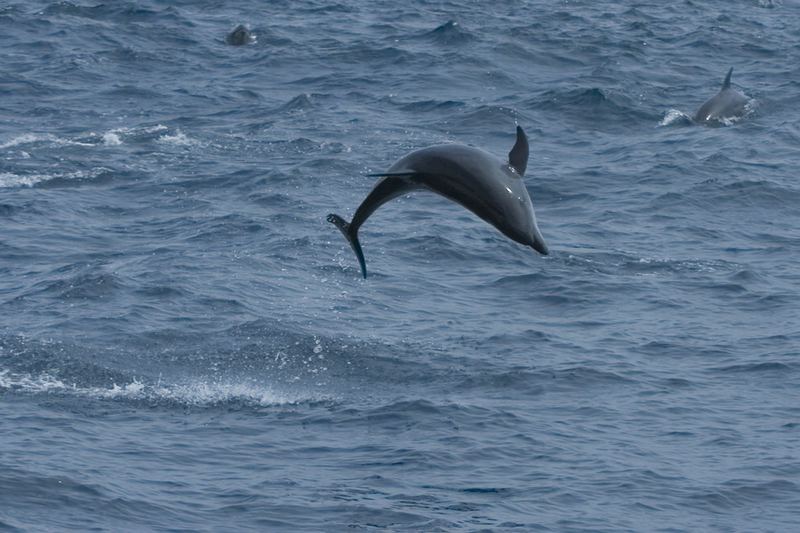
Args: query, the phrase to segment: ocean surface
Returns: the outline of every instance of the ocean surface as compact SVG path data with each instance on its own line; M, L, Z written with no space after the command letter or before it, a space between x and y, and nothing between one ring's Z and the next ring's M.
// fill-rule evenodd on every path
M78 0L0 2L0 531L799 531L800 515L800 4L788 0L403 2ZM519 123L532 142L526 182L551 254L545 257L513 242L470 212L431 193L412 194L383 206L360 230L370 276L364 281L349 245L325 218L331 211L349 218L376 181L370 177L413 149L448 142L477 146L505 159ZM731 66L734 86L751 98L748 115L721 127L697 126L687 118L718 89ZM226 35L239 24L249 25L254 37L242 47L226 44Z

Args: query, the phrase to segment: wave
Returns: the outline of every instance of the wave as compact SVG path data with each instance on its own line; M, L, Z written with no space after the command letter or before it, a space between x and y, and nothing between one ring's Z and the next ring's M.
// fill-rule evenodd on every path
M344 47L338 41L330 50L330 60L352 65L367 66L375 71L383 71L388 69L395 70L399 67L410 64L419 59L422 54L410 52L402 48L394 46L385 46L376 48L365 42ZM343 81L341 77L326 78L341 87Z
M0 390L23 393L53 393L102 399L133 400L168 405L211 405L225 404L258 405L312 401L336 401L344 395L358 398L360 390L380 390L381 394L413 384L438 386L450 379L452 359L443 354L434 361L425 361L428 349L414 345L395 345L311 333L287 323L258 320L217 331L209 325L207 335L172 329L161 329L139 333L124 333L124 323L108 319L106 328L94 335L85 334L85 344L38 340L20 336L0 337ZM196 301L197 308L223 315L247 316L250 311L221 291ZM44 290L66 291L67 298L83 298L77 291L92 291L88 298L102 298L93 286L72 289L66 281L54 288L45 285ZM165 292L154 286L155 294L146 297L162 305L169 298L182 299L186 293ZM161 325L165 310L154 307L149 314L155 316L153 327ZM128 317L147 310L148 306L142 302L128 312ZM335 330L338 323L335 313L330 319ZM129 280L125 291L135 290ZM261 290L272 291L271 287L262 284ZM121 291L116 284L110 291Z
M721 204L738 210L763 209L793 213L800 213L800 189L769 180L745 179L729 181L714 178L693 185L681 192L671 192L660 195L650 203L651 212L667 212L673 215L689 210L694 213L697 209L718 209ZM754 163L737 161L720 156L715 158L714 167L721 170L739 167L743 165L758 167Z
M422 257L426 262L430 261L450 265L450 261L462 262L474 254L461 245L440 234L434 234L432 235L426 235L406 237L392 239L387 242L388 249L402 251L403 255ZM430 217L430 213L426 218L423 214L423 219Z
M449 119L448 129L462 127L466 129L494 127L499 131L504 131L513 132L514 125L522 119L524 119L516 109L506 106L498 105L482 105L477 108L469 111L459 113Z
M21 206L3 203L0 203L0 217L9 217L23 210Z
M115 144L114 140L124 143L128 142L137 143L143 143L152 141L156 141L166 135L170 135L171 131L167 126L160 124L135 126L133 127L120 127L109 130L101 135L102 141L107 144L107 139L111 139L113 144Z
M202 144L199 140L191 138L178 129L172 134L165 134L160 136L157 140L157 142L176 146L183 146L187 147L192 146L197 146Z
M476 40L475 36L456 21L450 20L432 30L423 34L421 37L433 43L444 45L457 45L461 46Z
M628 126L632 124L641 124L652 123L658 115L638 100L621 91L596 87L590 88L567 88L548 90L536 97L525 102L525 107L539 111L557 114L564 119L577 124L619 128Z
M25 133L9 140L4 143L0 144L0 150L23 146L33 145L42 146L74 146L91 147L95 145L94 143L88 143L64 138L51 134L47 134Z
M277 111L282 112L307 111L313 109L315 106L314 99L319 96L312 97L312 94L308 93L304 93L293 98L285 104L279 107Z
M519 368L508 371L485 371L462 378L455 386L455 390L466 391L479 391L483 394L494 394L505 391L512 391L515 396L520 394L537 395L551 392L580 390L597 387L618 387L628 385L637 385L639 379L629 378L619 373L606 370L599 370L585 365L566 368L543 370L533 370L526 368ZM535 342L547 342L541 340Z
M153 355L152 350L164 341L173 347L174 337L163 332L160 339L152 334L137 341L146 351L131 352L105 349L99 350L52 341L42 342L23 337L0 337L0 392L22 394L65 396L104 401L128 401L167 407L207 407L228 406L254 407L306 402L330 402L336 399L337 390L324 387L329 366L339 366L338 362L328 360L329 345L318 337L301 341L287 341L284 335L277 334L248 344L237 350L221 349L216 353L205 352L198 357L188 337L186 354L174 353L174 348L158 351L170 357L163 358Z
M68 1L61 1L49 5L42 11L42 15L49 17L58 17L67 16L97 20L110 21L123 23L140 22L153 22L157 23L172 22L187 22L179 16L179 11L169 6L159 10L146 8L137 3L129 2L117 2L106 4L97 4L92 6L78 5Z
M770 362L750 363L730 365L711 369L713 371L735 373L776 373L783 377L795 370L794 365L775 361Z
M194 231L185 238L187 242L201 241L216 242L220 239L228 237L232 238L243 234L261 232L265 227L254 219L238 214L229 214L215 217L196 222Z
M572 269L577 268L588 273L640 275L655 274L665 275L682 274L727 274L739 272L743 269L740 264L719 259L660 257L640 254L622 250L611 250L607 251L579 251L546 259L561 262ZM586 291L592 288L586 287Z
M415 113L442 112L447 112L449 113L459 109L463 109L466 105L464 102L455 100L432 100L428 99L403 103L392 100L392 103L399 106L402 110Z
M117 127L100 134L91 133L70 138L47 133L25 133L12 138L0 144L0 150L18 149L23 148L28 151L24 154L40 149L64 147L92 148L100 146L117 146L129 142L139 143L160 140L187 137L178 129L173 130L161 124L130 127Z
M758 480L741 480L737 479L722 483L721 486L704 491L696 492L687 499L687 504L692 507L718 512L728 512L735 509L778 501L792 502L797 500L797 492L800 487L795 483L786 479L777 479L768 481Z

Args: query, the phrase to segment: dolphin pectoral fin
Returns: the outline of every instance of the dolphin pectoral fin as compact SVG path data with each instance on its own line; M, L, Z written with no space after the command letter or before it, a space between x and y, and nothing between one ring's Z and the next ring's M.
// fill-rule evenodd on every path
M329 214L327 217L327 221L336 225L348 241L356 255L360 265L363 278L366 279L367 275L365 260L360 243L358 239L357 231L350 231L351 225L338 215L334 214Z
M516 129L517 137L515 144L509 153L509 163L517 172L522 177L525 173L529 155L529 145L527 137L523 130L519 125Z
M726 76L722 86L722 90L724 90L730 88L731 84L731 78L733 70L733 67L731 67L728 72Z
M392 172L372 173L364 175L370 177L397 177L406 178L413 177L419 173L412 171L406 172Z

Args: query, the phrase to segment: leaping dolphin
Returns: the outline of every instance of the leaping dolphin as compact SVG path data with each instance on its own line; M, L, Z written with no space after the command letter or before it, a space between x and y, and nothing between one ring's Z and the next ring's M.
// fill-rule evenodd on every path
M709 124L722 123L726 120L744 115L747 111L748 98L738 91L731 87L731 76L734 69L731 67L726 76L721 89L717 94L705 102L696 113L694 119L697 122Z
M531 200L522 178L526 169L529 153L529 144L523 129L518 126L516 130L517 138L506 162L481 149L454 144L432 146L415 151L399 159L386 172L369 175L381 178L357 209L350 224L337 214L329 214L327 220L337 226L348 240L358 259L363 277L367 277L366 264L358 237L358 230L372 213L386 202L417 189L427 189L464 206L514 241L532 247L541 254L548 255L548 249L538 227Z

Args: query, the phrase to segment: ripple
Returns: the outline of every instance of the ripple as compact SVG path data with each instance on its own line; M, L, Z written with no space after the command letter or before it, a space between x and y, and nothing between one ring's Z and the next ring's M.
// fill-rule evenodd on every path
M654 112L624 92L596 87L590 88L578 88L549 90L526 102L527 106L542 112L556 114L572 122L582 124L592 124L612 128L617 128L621 125L640 124L657 120Z
M781 374L789 373L794 371L794 367L785 363L777 362L761 362L759 363L737 364L728 366L718 367L711 369L713 371L733 373L770 373L775 372Z

